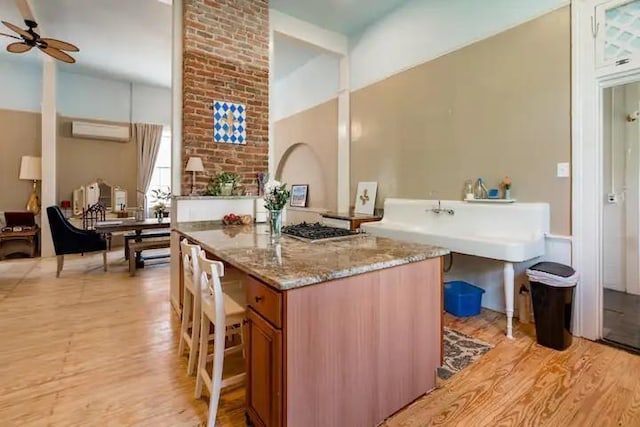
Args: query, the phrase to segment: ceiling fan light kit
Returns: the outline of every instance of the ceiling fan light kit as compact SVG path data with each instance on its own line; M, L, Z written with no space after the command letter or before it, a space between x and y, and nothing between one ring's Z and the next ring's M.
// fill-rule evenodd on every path
M11 43L7 47L7 51L11 53L16 53L18 54L27 52L36 47L44 53L56 59L66 63L76 63L75 59L66 52L80 52L77 46L67 42L50 38L43 38L33 30L38 27L35 21L26 19L25 23L28 29L23 29L14 24L5 21L1 21L6 27L15 32L18 36L2 33L0 35L23 41Z

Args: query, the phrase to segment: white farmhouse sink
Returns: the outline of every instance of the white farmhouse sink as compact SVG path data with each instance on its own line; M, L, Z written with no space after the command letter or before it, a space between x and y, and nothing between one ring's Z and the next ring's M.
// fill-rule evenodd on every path
M540 203L488 204L455 201L440 201L441 209L453 209L453 216L446 212L436 213L431 210L438 207L438 200L392 199L385 199L384 218L380 222L362 224L362 228L367 232L374 235L444 247L453 252L504 261L505 291L507 322L507 336L512 337L512 326L514 291L513 274L513 263L526 261L545 254L545 234L549 232L550 217L548 204Z

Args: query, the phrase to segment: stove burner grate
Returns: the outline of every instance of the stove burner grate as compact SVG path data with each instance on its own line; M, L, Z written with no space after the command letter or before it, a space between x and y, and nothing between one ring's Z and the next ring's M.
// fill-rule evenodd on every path
M327 226L319 223L308 223L304 222L299 224L291 225L283 227L282 232L285 234L295 237L313 241L327 239L352 236L358 233L345 229Z

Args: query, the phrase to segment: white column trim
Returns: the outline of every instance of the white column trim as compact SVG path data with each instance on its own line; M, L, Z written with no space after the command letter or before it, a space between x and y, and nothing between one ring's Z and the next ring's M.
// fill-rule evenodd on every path
M171 166L171 172L172 194L177 196L181 195L182 175L182 165L183 161L182 156L182 118L183 96L183 0L173 0L172 7L172 98L171 129L172 133Z
M275 34L274 26L271 20L272 10L270 10L270 26L268 43L269 55L269 81L268 79L269 91L268 101L269 107L269 120L268 143L268 173L271 178L275 178L276 165L275 164L275 143L274 139L275 131L274 127L275 123L273 112L274 106L275 81L274 76L275 59L274 42L274 32Z
M41 220L41 257L47 257L55 255L46 208L57 204L57 163L56 155L57 147L56 140L57 136L56 79L56 65L54 59L47 57L43 57L41 127L41 151L42 165L41 198L42 207Z
M349 56L344 56L340 59L339 78L340 84L338 98L338 148L337 152L338 158L338 178L337 201L337 207L339 212L348 212L350 205L350 148L351 140L350 99L350 89Z

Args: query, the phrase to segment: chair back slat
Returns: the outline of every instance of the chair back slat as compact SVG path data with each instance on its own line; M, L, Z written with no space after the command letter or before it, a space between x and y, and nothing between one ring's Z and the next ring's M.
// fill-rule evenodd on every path
M86 209L83 208L82 219L83 225L83 229L88 230L95 230L95 226L97 222L101 221L105 221L106 217L106 207L99 202L91 206Z
M181 249L183 256L183 266L185 274L190 276L194 284L198 285L199 273L199 261L198 256L201 250L200 245L190 244L187 239L182 239L180 243Z
M201 289L208 291L209 294L213 296L215 308L215 320L214 318L216 336L225 336L225 320L224 299L220 277L224 276L224 266L222 262L208 259L204 251L200 251L199 258L199 263L201 271ZM219 335L218 327L222 328Z

